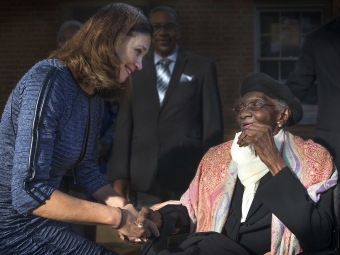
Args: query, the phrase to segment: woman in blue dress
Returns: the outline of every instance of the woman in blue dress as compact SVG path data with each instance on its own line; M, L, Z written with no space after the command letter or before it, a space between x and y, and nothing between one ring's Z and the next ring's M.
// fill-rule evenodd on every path
M22 78L13 90L3 112L0 125L0 186L0 254L110 254L114 253L82 237L73 231L69 223L104 224L117 228L122 235L146 238L152 233L159 234L151 221L142 228L136 224L137 210L113 190L99 171L98 160L98 145L104 99L112 99L121 100L128 97L130 90L130 73L142 69L142 58L149 49L152 28L146 17L135 8L125 4L112 4L100 10L84 25L80 31L61 48L53 52L49 58L34 65ZM101 203L95 203L78 199L58 191L59 183L64 173L76 165L74 175L77 183L84 191L87 196L92 196Z

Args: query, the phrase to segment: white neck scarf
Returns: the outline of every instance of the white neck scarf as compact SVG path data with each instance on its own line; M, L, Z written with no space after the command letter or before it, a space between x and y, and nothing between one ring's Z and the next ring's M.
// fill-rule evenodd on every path
M238 177L245 188L243 195L242 202L242 213L241 222L245 221L256 192L258 186L261 178L270 171L265 164L261 161L259 157L255 155L255 151L253 146L249 145L245 147L241 147L237 144L238 138L241 132L237 132L235 136L231 149L232 160L237 163L238 167ZM278 134L274 136L275 145L280 151L284 136L284 132L282 128Z

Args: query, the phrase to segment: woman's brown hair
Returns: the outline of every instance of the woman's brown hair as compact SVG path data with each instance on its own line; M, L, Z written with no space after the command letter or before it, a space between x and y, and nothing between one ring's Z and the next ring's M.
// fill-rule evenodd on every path
M119 71L121 62L117 54L116 50L126 36L132 36L136 33L152 34L152 27L146 17L136 8L126 4L116 3L104 7L91 17L75 35L60 48L51 53L49 58L57 58L66 66L71 69L77 81L82 84L95 87L95 93L106 99L123 100L129 96L131 89L131 80L129 79L122 83L118 83Z

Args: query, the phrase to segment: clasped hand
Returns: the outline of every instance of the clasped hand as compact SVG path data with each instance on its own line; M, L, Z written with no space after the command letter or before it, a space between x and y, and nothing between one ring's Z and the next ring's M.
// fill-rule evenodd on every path
M148 207L143 207L139 212L134 208L132 204L127 204L122 210L122 220L120 226L117 230L119 237L123 240L127 240L131 242L145 242L152 234L158 237L159 233L158 229L155 223L157 219L150 218L150 211Z
M127 211L133 215L133 219L131 218L126 230L125 226L119 229L118 230L118 234L122 240L127 240L133 242L146 242L152 233L157 237L160 235L158 229L161 228L163 223L161 215L157 210L169 204L178 205L182 203L177 200L171 200L154 205L150 207L142 207L139 212L130 204L124 207Z

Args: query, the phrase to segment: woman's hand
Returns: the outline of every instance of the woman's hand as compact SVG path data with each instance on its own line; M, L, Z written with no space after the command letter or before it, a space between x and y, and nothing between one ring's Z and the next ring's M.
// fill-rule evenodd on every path
M281 157L280 153L276 147L273 136L272 130L270 126L265 125L257 123L253 123L252 125L242 131L237 142L239 146L253 145L257 155L258 155L261 160L268 168L273 175L277 174L280 170L286 166L286 165Z
M152 220L147 218L149 215L149 210L147 207L143 207L139 213L135 209L130 203L129 205L125 206L123 210L122 221L120 225L121 226L118 230L119 237L123 240L128 240L132 242L138 242L145 241L152 233L157 237L159 236L159 232L157 227Z

